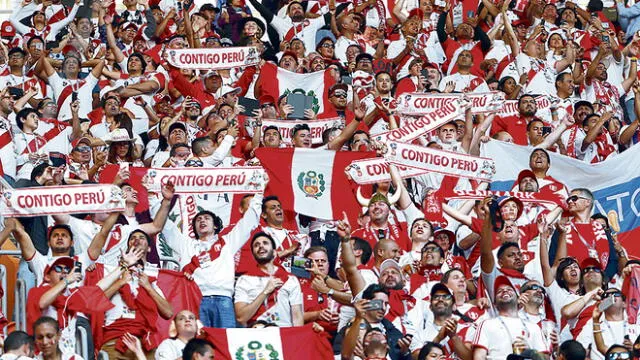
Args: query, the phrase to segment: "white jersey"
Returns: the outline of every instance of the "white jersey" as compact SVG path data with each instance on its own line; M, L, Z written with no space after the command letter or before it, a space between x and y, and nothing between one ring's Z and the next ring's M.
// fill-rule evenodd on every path
M513 317L500 316L482 321L477 329L473 343L473 348L483 348L487 350L487 360L505 360L507 356L513 352L512 343L519 337L523 337L529 348L541 352L547 352L546 346L544 342L541 330L537 325L530 322L525 321L518 317Z
M182 352L186 344L182 340L178 339L173 339L169 338L162 341L156 350L155 355L155 360L176 360L182 357Z

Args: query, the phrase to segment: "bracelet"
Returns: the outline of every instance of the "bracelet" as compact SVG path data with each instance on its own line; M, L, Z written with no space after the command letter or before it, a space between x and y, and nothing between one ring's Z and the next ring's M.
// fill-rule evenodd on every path
M341 237L341 242L345 242L343 243L349 242L351 238L349 237L351 236L346 236L342 238Z
M330 289L327 294L327 296L332 297L335 292L335 290L334 289Z
M604 331L602 330L594 330L593 333L596 334L601 333Z
M329 277L329 275L327 275L323 278L323 282L324 280L326 282Z

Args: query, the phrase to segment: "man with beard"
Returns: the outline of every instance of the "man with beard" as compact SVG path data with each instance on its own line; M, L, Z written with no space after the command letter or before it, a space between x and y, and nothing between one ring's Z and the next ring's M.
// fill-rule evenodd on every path
M583 121L579 127L573 127L564 137L567 143L567 155L591 164L597 163L605 160L611 156L617 154L617 148L614 144L610 134L606 129L607 124L611 121L613 121L611 112L604 112L601 116L595 113L587 116Z
M493 292L495 296L494 304L499 316L481 322L476 332L473 342L473 360L479 360L492 359L490 360L506 359L508 355L515 352L519 353L528 348L545 353L549 351L544 342L541 330L536 324L518 318L518 296L516 290L506 276L498 276L493 287Z
M434 318L423 318L419 324L416 324L416 329L409 348L414 358L417 357L422 347L429 342L439 343L444 347L445 355L453 355L454 351L460 358L466 358L472 354L465 345L464 339L458 335L458 319L453 316L454 297L450 289L445 285L441 283L437 283L431 288L430 295L430 303L429 308Z
M380 239L389 239L395 241L402 250L407 251L411 249L411 243L407 236L406 223L391 223L389 220L391 212L391 207L396 201L399 190L394 194L389 193L389 198L377 191L369 200L367 204L364 197L359 196L359 200L362 206L367 206L370 217L370 221L362 227L354 230L352 236L358 237L368 241L372 249ZM357 193L360 194L360 189Z
M546 291L538 281L532 280L525 283L520 289L519 305L521 306L519 313L520 318L527 322L535 323L542 331L543 339L548 349L552 349L552 345L553 341L552 336L557 336L557 332L555 331L556 323L553 319L548 319L545 311L551 311L552 309L544 308L552 305L549 303L545 303ZM547 329L553 329L554 335Z
M522 95L518 101L518 110L519 114L505 117L500 116L496 116L491 126L490 136L493 136L502 131L508 132L513 138L515 144L527 146L528 145L527 132L527 126L535 117L537 110L537 104L534 96L530 95Z
M354 101L352 102L352 106L348 106L348 92L349 88L347 84L337 83L330 87L328 94L329 103L324 112L317 115L318 119L326 119L340 117L347 125L354 121L359 122L357 130L365 131L369 128L362 123L363 116L358 96L354 92Z
M468 50L462 50L458 56L456 64L457 68L457 72L452 72L451 75L445 76L441 81L439 85L439 90L444 91L448 84L451 82L455 83L454 91L467 93L474 92L482 93L483 92L489 92L490 90L484 79L471 73L471 69L473 66L479 59L474 59L474 56L472 52Z
M303 315L303 298L299 282L295 276L291 275L283 268L275 263L276 242L268 233L260 232L253 236L250 245L253 256L257 264L238 279L236 283L234 296L236 317L239 324L246 325L258 320L272 322L281 327L302 326L304 322Z

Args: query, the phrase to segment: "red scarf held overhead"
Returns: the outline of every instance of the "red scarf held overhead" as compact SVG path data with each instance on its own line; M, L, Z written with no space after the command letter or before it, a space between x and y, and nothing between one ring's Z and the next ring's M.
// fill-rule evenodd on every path
M220 255L221 251L225 245L225 242L223 238L219 237L218 239L211 247L207 252L203 252L198 255L193 256L190 262L181 270L186 273L193 274L194 271L201 266L199 258L206 253L208 253L211 262L215 261Z

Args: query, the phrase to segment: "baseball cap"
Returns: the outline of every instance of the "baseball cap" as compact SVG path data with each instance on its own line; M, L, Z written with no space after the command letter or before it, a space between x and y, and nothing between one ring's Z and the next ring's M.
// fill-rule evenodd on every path
M134 22L128 21L125 22L121 24L121 29L124 30L125 30L132 27L137 31L138 29L138 27Z
M430 291L430 297L433 297L436 292L439 291L443 291L449 294L450 295L452 295L451 291L447 286L440 282L436 282L432 287Z
M267 104L271 104L275 105L275 99L270 95L261 95L259 99L259 104L262 105Z
M517 184L519 184L522 180L523 179L529 177L533 178L536 182L537 184L537 179L534 173L529 169L523 169L518 175L517 180Z
M512 283L511 282L506 276L502 275L496 278L494 284L494 295L497 291L497 290L500 286L507 285L514 289L514 291L516 290Z
M437 235L441 234L445 234L448 236L449 240L450 247L452 247L455 241L456 237L454 233L452 231L445 228L440 228L436 230L435 230L433 234L434 239Z
M510 201L514 201L515 202L518 209L516 219L520 217L523 211L523 204L521 200L516 197L512 196L503 196L498 198L497 202L499 207L503 206L506 202Z
M44 272L46 274L50 272L56 265L64 266L68 267L69 271L72 271L75 265L75 260L72 258L67 256L64 256L60 257L52 258L46 266Z
M232 92L235 92L236 94L241 92L243 90L239 87L234 87L227 85L223 85L218 91L219 97L221 97L228 94Z
M233 46L233 41L231 39L227 38L224 38L220 39L220 44L223 46L227 45L228 46Z
M171 97L169 94L163 93L159 93L153 96L154 101L156 104L161 102L164 101L171 101Z
M133 141L134 139L130 137L128 132L127 130L122 128L118 128L107 134L103 139L107 144L110 144L114 142L118 142Z
M580 264L581 271L588 267L595 267L601 270L602 272L602 266L600 262L596 259L591 257L586 257Z
M395 268L399 271L402 272L401 268L397 261L396 261L393 259L385 259L380 266L380 273L382 273L387 269L391 268Z
M179 122L175 122L169 126L168 133L169 135L173 130L177 129L180 129L186 132L187 132L187 130L186 126L183 122L177 121Z
M3 21L1 25L0 32L0 36L3 37L13 37L16 35L16 31L14 26L12 25L10 21Z

